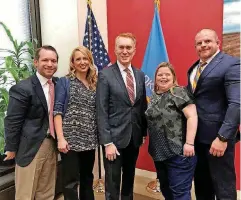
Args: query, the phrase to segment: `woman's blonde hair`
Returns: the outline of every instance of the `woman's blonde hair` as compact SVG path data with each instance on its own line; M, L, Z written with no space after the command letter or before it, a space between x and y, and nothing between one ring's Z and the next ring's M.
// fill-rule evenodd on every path
M92 90L96 90L97 78L97 74L96 69L94 65L94 62L92 54L90 50L83 46L80 46L76 48L72 51L70 58L69 67L69 72L67 76L70 77L75 77L75 68L73 63L75 55L75 52L79 51L80 52L85 56L86 56L90 64L89 66L89 70L88 70L86 78L89 85L89 88Z
M160 68L167 67L169 69L170 69L171 72L173 76L173 85L174 83L173 87L178 86L177 79L177 77L174 69L172 65L168 62L163 62L159 64L156 70L155 75L154 87L154 91L156 92L158 91L158 87L156 83L156 79L157 73ZM171 91L172 93L172 89L171 87Z

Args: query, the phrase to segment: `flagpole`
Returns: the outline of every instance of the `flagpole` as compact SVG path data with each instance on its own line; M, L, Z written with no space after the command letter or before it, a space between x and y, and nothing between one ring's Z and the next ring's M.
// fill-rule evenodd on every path
M156 178L156 179L148 183L146 187L147 191L153 194L159 194L160 192L160 183L158 178ZM158 13L160 13L160 0L154 0L154 4L155 8L157 8Z
M91 44L92 40L92 28L91 23L92 19L91 21L91 15L88 15L90 16L86 16L88 17L89 29L89 36L88 34L89 38L88 42L89 40L89 49L91 52L92 48ZM91 0L87 0L87 4L88 4L91 10L92 10L92 4Z
M99 145L97 150L98 152L97 156L98 164L98 178L95 182L94 180L93 188L95 192L95 193L102 194L105 192L104 185L104 183L102 179L101 166L101 149ZM90 14L88 17L89 29L88 41L89 43L89 50L92 51L92 44L91 46L92 40L92 23L91 12ZM91 0L87 0L87 3L90 8L90 9L92 12L92 4Z

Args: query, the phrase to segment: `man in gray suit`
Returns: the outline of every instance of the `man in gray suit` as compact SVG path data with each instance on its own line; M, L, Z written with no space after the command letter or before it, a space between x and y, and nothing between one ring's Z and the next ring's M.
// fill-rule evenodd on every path
M5 128L5 138L6 144L5 148L6 152L6 160L15 158L16 163L15 174L16 200L53 200L55 195L56 167L57 156L56 145L54 140L53 115L54 93L54 85L56 80L53 76L57 69L58 55L55 49L51 46L43 46L37 50L35 55L34 64L37 70L36 74L20 82L12 87L9 92L9 103L6 117L4 122Z
M121 198L123 200L133 200L133 188L136 162L139 152L139 147L144 141L146 134L146 128L145 111L147 107L144 73L134 68L131 64L132 59L136 51L136 38L130 33L122 33L115 39L115 53L117 58L117 62L111 66L99 72L97 87L97 112L100 143L103 147L104 156L105 178L106 200L119 200L120 187L120 183L122 179Z

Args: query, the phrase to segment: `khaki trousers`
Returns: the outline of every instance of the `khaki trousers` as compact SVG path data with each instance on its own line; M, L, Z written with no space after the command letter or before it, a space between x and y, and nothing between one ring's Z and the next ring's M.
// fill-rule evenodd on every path
M56 176L57 168L57 153L55 145L53 139L47 138L43 142L40 148L32 162L28 166L24 167L19 167L21 166L16 165L15 170L15 181L16 193L15 200L53 200L55 193Z

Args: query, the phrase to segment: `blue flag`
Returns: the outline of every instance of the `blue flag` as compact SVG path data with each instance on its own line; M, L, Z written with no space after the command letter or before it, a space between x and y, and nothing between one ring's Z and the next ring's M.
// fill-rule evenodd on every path
M159 13L156 6L155 7L155 11L150 34L148 42L146 49L144 58L141 70L145 73L145 80L147 96L150 97L154 88L154 81L155 71L158 65L162 62L168 62L168 56L167 52L164 38L160 21Z
M98 69L99 70L103 69L105 67L110 63L110 59L101 36L93 13L92 10L88 4L87 5L88 10L85 28L85 33L83 41L83 45L89 49L90 50L91 50L94 60L94 62Z

